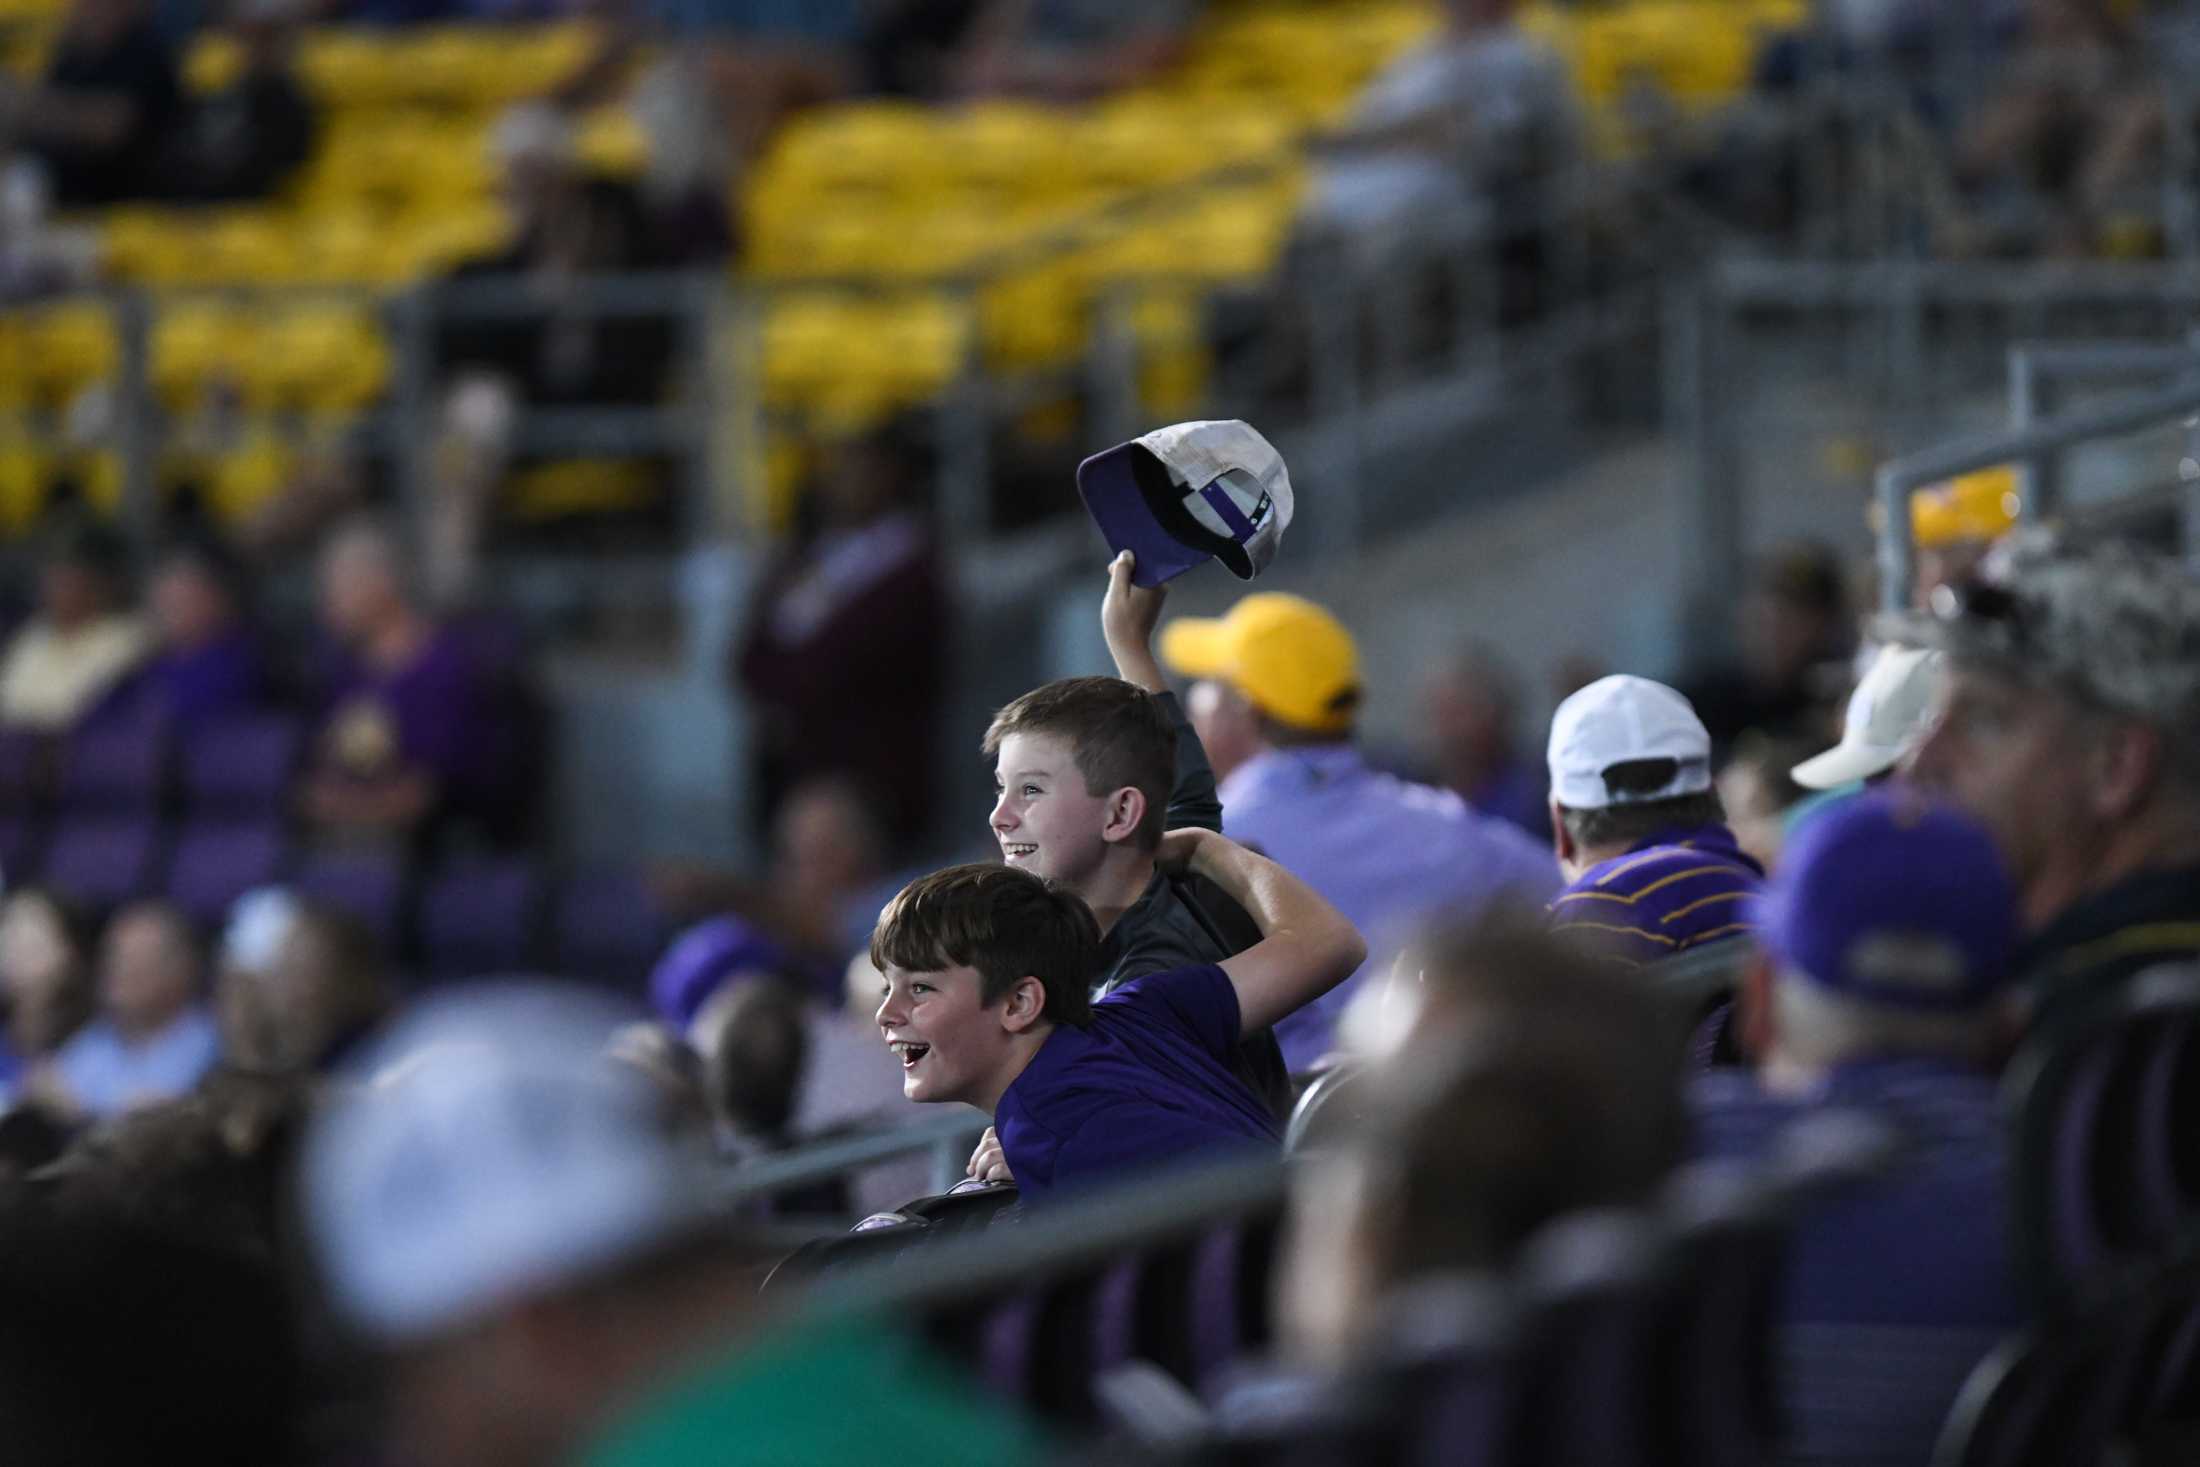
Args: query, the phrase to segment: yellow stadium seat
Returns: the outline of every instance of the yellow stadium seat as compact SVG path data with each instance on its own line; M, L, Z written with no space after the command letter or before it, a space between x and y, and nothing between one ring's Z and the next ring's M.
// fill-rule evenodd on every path
M354 413L383 395L391 370L391 352L370 310L359 305L296 306L267 321L261 331L262 350L246 372L246 383L252 400L281 408L324 413Z
M240 389L263 349L256 313L248 306L207 299L190 299L162 306L152 324L149 345L149 377L156 395L172 411L187 409L200 401L208 390L222 384Z
M650 151L647 134L631 110L621 106L596 109L584 119L575 136L576 153L582 165L596 174L616 178L630 178L640 174L648 166Z
M27 440L11 435L0 439L0 526L11 534L20 534L32 528L45 508L51 475L50 458Z
M119 362L119 340L114 321L103 305L73 303L25 311L19 318L25 375L34 401L60 408L84 388L111 378Z
M244 59L242 50L233 37L224 34L207 32L195 37L184 54L181 65L182 81L188 90L202 95L219 91L232 83L242 74ZM0 0L0 6L11 1Z
M264 429L250 434L243 446L218 458L208 467L205 482L209 506L224 524L240 524L285 490L297 467L297 454L287 442Z
M778 183L798 182L802 193L827 193L852 189L897 192L923 184L941 166L938 119L933 109L908 103L869 103L821 109L793 121L782 129L756 175L756 186L768 190Z
M644 507L660 493L663 481L659 468L646 461L617 459L561 460L515 471L501 496L504 506L518 519L537 522L587 514L619 513Z

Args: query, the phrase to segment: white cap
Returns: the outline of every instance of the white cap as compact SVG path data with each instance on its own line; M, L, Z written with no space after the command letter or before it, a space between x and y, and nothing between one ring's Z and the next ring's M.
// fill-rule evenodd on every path
M334 1305L353 1326L386 1345L416 1341L486 1316L512 1301L548 1292L631 1257L701 1218L701 1195L692 1159L659 1127L657 1099L643 1074L604 1055L607 1039L633 1013L597 995L555 983L516 983L472 986L424 999L363 1055L355 1080L317 1119L306 1137L301 1174L306 1224Z
M1597 809L1619 804L1642 803L1710 790L1710 737L1685 696L1666 685L1631 675L1613 675L1587 685L1562 702L1553 717L1548 753L1551 794L1558 804L1570 809ZM1678 762L1674 779L1655 789L1619 796L1607 789L1603 773L1618 764L1663 758Z
M1213 557L1240 579L1252 580L1274 560L1294 513L1294 494L1283 457L1263 435L1240 419L1174 423L1092 457L1079 466L1077 479L1081 495L1112 550L1136 553L1138 584L1156 585Z
M1807 788L1825 790L1878 775L1892 768L1915 744L1924 732L1942 676L1944 654L1926 649L1883 646L1846 705L1843 733L1837 746L1792 767L1793 781Z

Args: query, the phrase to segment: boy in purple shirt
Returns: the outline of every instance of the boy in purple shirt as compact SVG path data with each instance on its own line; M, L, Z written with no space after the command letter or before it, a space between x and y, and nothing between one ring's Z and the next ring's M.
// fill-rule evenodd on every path
M1008 1169L1025 1196L1040 1199L1109 1178L1234 1147L1273 1147L1278 1136L1270 1109L1232 1071L1239 1041L1344 981L1365 958L1365 944L1350 923L1286 870L1210 831L1192 829L1165 836L1156 864L1209 879L1252 915L1263 940L1219 964L1173 970L1136 979L1096 1002L1087 997L1102 945L1097 923L1081 899L1029 872L992 864L951 868L913 882L887 906L873 939L872 960L886 978L876 1021L903 1068L905 1096L919 1102L962 1101L992 1113Z

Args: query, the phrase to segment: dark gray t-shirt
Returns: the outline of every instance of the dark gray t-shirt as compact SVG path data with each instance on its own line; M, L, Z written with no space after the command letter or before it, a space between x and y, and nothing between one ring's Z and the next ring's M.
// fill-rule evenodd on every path
M1102 971L1092 996L1099 999L1131 980L1150 974L1216 963L1257 943L1262 935L1249 915L1212 883L1198 877L1157 875L1141 898L1117 920L1102 945ZM1171 829L1194 827L1220 831L1222 810L1211 766L1175 695L1161 695L1177 733L1176 778L1165 824ZM1234 1072L1283 1119L1288 1117L1294 1098L1287 1068L1272 1032L1264 1029L1243 1039L1237 1050Z

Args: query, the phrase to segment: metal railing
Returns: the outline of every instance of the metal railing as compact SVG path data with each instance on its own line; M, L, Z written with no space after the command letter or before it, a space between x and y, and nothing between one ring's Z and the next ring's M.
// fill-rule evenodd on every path
M944 1193L964 1179L971 1152L989 1123L984 1115L957 1106L948 1114L928 1117L900 1126L811 1143L786 1153L748 1161L725 1173L718 1183L718 1201L729 1206L849 1177L877 1163L920 1152L928 1154L932 1165L931 1184L935 1193Z

